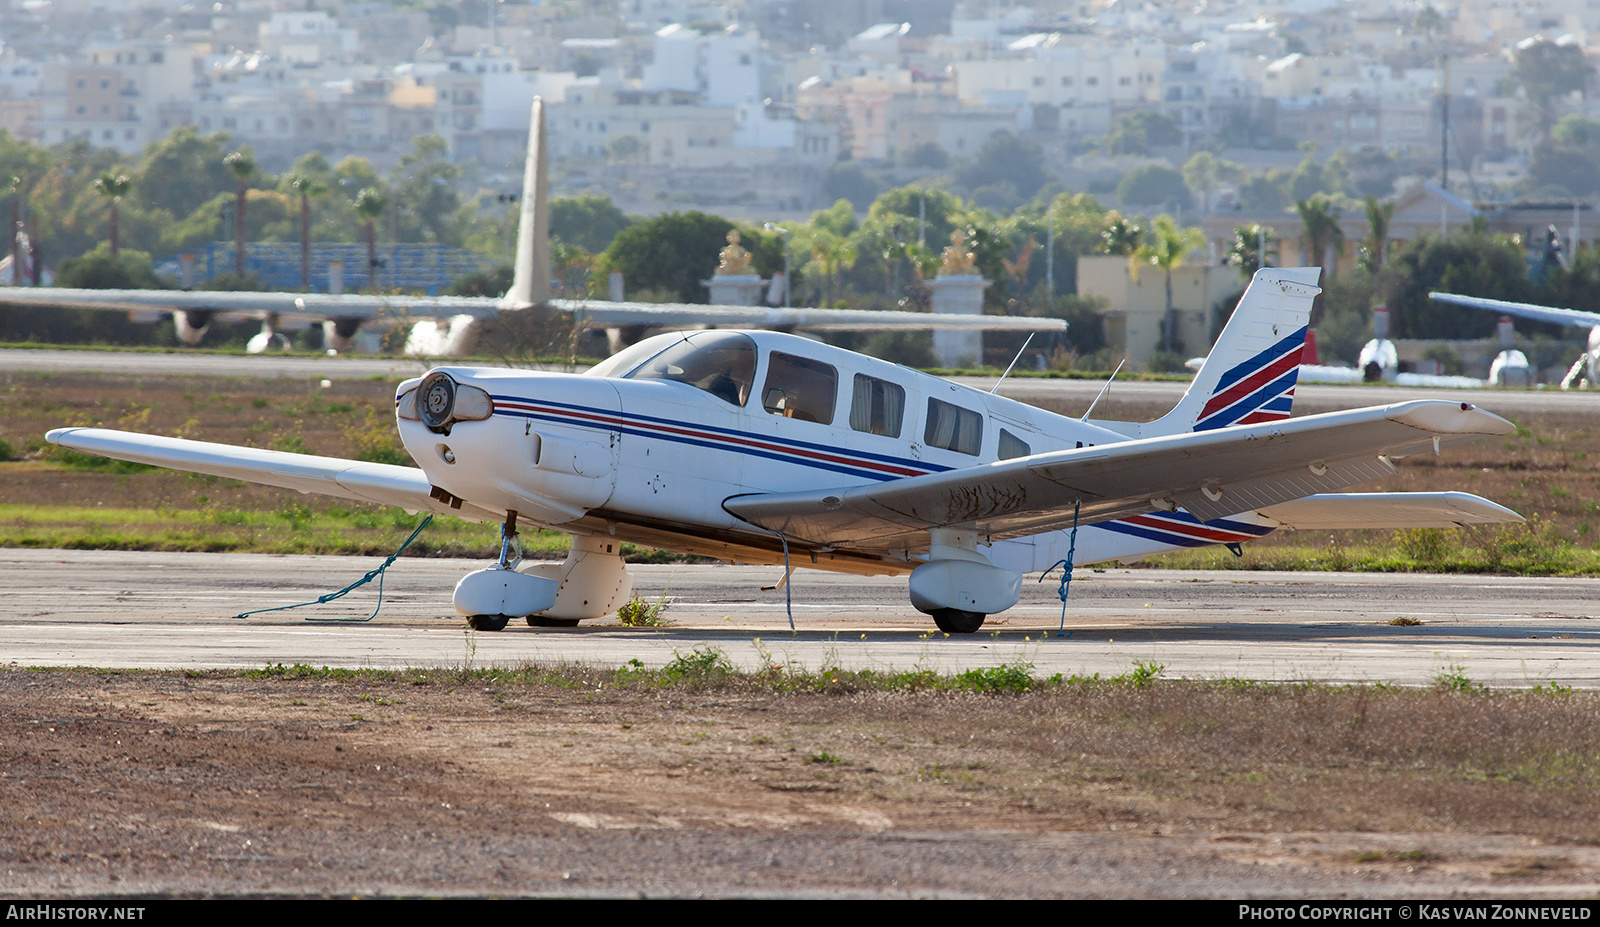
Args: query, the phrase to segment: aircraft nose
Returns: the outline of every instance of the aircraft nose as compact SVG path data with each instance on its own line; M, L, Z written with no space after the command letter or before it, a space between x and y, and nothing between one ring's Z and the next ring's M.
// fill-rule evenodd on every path
M490 418L494 410L494 403L488 393L479 387L460 383L446 371L434 371L423 378L418 387L401 398L399 412L401 417L420 421L433 433L448 434L454 422L484 420Z

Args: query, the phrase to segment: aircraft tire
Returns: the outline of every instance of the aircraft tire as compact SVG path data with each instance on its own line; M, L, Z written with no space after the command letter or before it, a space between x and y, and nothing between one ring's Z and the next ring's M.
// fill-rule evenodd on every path
M980 629L986 618L986 614L948 608L934 610L931 614L939 630L948 634L967 634L974 633Z
M468 625L472 630L483 631L501 631L508 625L509 617L505 615L474 615L467 618Z
M554 618L542 615L528 615L525 620L530 627L567 628L577 627L580 619L572 618Z

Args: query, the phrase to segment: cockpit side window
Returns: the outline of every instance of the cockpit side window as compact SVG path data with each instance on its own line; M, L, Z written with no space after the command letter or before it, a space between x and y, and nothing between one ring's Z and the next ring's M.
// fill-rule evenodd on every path
M1030 445L1013 434L1009 430L1002 428L999 433L998 448L998 459L1003 460L1031 456L1032 452Z
M753 384L757 353L754 343L748 336L730 332L702 332L685 336L683 340L664 350L624 376L629 379L656 379L687 383L709 393L735 406L742 406L748 398Z
M851 428L855 431L898 438L901 432L905 405L905 390L897 384L858 373L854 377L854 385L850 418Z
M934 398L929 398L924 440L927 445L977 456L981 450L983 423L981 414Z
M833 366L816 360L775 351L770 356L767 375L762 394L763 406L768 413L785 417L831 425L837 396L837 371Z

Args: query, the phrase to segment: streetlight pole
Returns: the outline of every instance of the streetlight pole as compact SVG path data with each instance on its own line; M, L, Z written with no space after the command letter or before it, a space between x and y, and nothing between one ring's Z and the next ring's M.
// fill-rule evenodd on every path
M784 308L791 308L791 301L792 287L790 246L791 242L791 231L767 221L764 225L765 230L776 232L783 236L784 244Z

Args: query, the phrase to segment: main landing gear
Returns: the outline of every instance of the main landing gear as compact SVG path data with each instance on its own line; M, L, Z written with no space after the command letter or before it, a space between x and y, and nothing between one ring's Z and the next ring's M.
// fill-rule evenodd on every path
M912 605L931 616L939 630L948 634L970 634L979 630L988 614L1003 611L1015 605L1020 596L1021 574L993 566L977 549L979 534L971 529L934 529L930 534L930 558L913 571L908 582Z
M950 608L941 608L933 611L931 615L940 631L949 634L959 633L963 634L974 633L980 629L986 618L986 614Z

